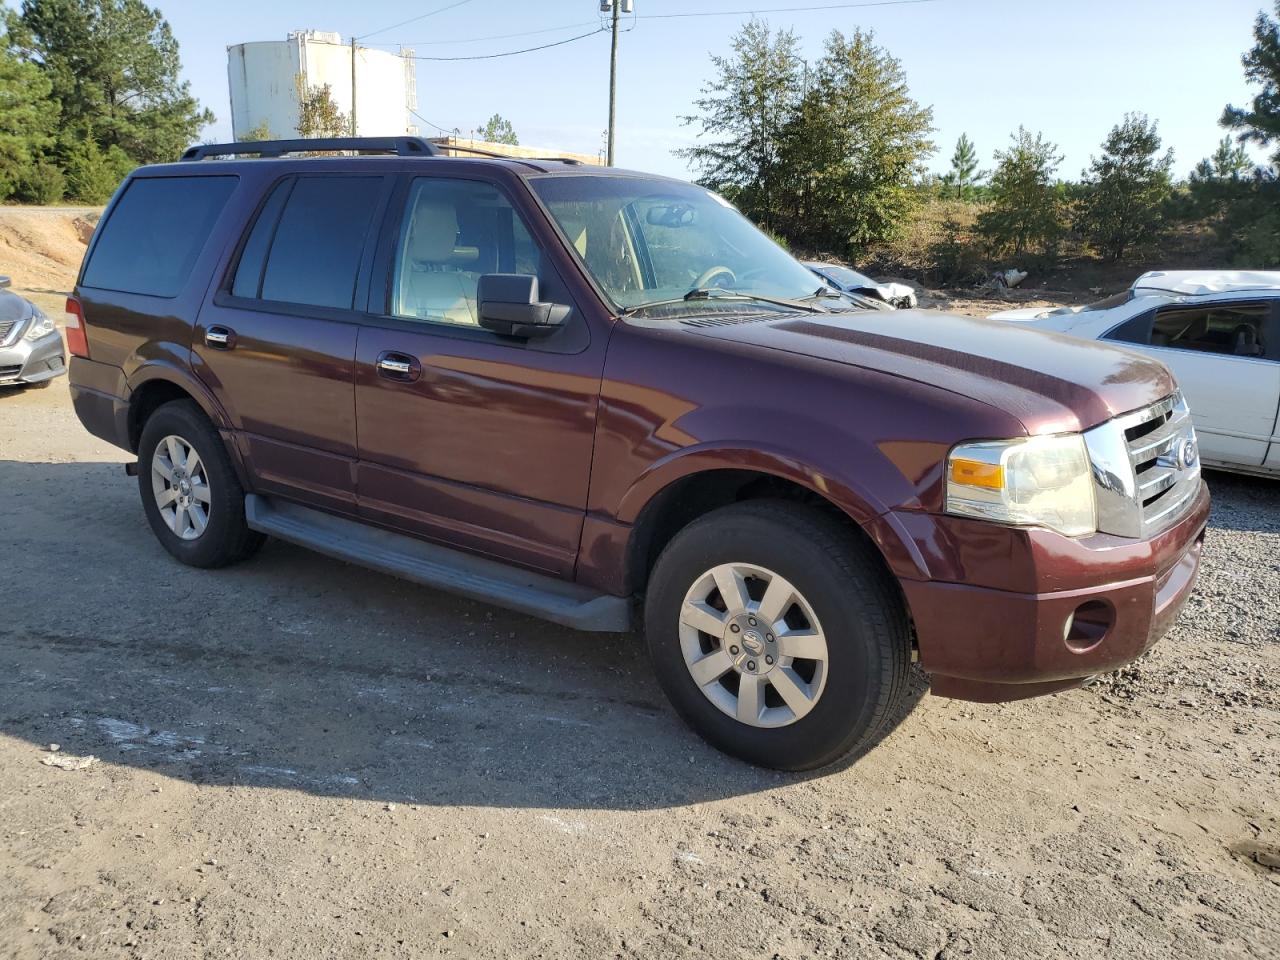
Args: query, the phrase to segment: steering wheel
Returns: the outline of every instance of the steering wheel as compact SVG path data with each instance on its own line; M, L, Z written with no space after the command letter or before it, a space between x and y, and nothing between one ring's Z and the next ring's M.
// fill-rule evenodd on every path
M703 272L695 281L690 289L695 290L701 289L709 287L711 280L723 275L727 276L730 284L736 284L737 278L733 271L726 266L720 265L715 265Z

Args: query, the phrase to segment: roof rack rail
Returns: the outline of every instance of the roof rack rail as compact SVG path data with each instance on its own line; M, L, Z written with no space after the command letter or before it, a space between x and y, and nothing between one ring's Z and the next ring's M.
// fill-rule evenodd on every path
M576 158L560 156L538 156L530 157L520 156L450 143L432 143L439 152L454 151L491 158L518 161L551 161L577 165L582 165L583 161Z
M308 138L196 145L187 149L181 156L181 161L197 161L212 157L244 155L256 155L262 157L278 157L291 153L325 151L351 151L359 153L387 153L402 156L436 156L441 154L440 148L421 137L409 136L391 137L340 137Z

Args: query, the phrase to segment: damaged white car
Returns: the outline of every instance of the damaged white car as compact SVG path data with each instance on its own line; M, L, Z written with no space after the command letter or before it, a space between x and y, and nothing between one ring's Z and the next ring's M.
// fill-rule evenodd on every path
M1125 292L1085 307L1011 309L991 315L991 319L1023 323L1081 338L1114 341L1161 360L1173 371L1192 410L1203 464L1231 471L1280 477L1280 272L1238 271L1165 271L1145 273Z

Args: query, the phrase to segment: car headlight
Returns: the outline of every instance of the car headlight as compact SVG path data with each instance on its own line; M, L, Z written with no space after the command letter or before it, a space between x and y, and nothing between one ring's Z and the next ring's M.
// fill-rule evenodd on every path
M967 443L956 446L948 456L946 509L949 513L983 518L1008 524L1042 526L1070 537L1087 536L1097 531L1097 512L1090 463L1083 437L1077 433L1004 441Z
M33 306L33 313L24 336L24 340L33 341L49 335L56 329L53 321L38 308Z

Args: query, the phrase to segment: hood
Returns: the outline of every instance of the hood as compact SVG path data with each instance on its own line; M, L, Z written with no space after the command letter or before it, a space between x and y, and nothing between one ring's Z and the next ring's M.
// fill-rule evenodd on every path
M762 348L824 359L929 384L1001 409L1019 419L1031 434L1084 430L1122 413L1148 405L1174 392L1173 378L1161 363L1129 350L1025 327L930 311L900 310L890 316L876 313L815 314L764 323L735 324L699 329L699 335L728 339Z
M6 323L11 321L25 319L31 315L31 304L25 299L6 290L0 290L0 323Z
M1033 307L1027 307L1001 311L988 315L988 320L1024 322L1044 319L1054 316L1073 316L1078 310L1074 308Z

